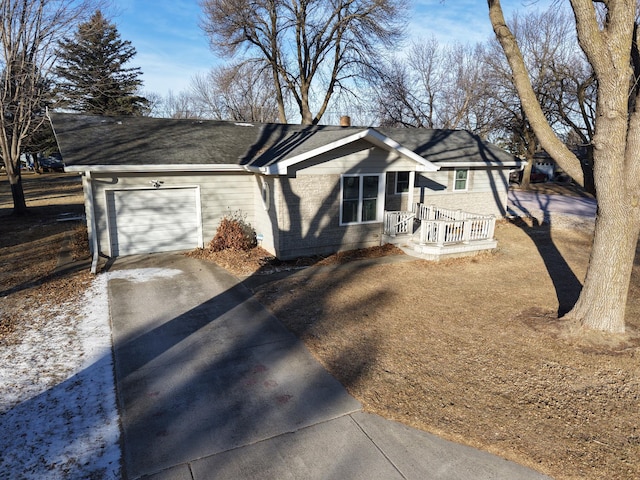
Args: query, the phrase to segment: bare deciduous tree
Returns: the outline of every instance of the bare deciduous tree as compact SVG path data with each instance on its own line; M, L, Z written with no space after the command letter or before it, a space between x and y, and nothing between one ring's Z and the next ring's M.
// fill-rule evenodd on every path
M190 92L182 91L175 94L171 91L169 91L162 101L162 116L167 118L182 119L201 119L205 117L200 109L196 105L193 97Z
M366 67L375 66L380 46L395 46L402 36L405 16L409 10L405 0L294 0L288 3L277 0L201 0L204 17L202 27L211 40L212 47L218 52L231 56L244 49L248 52L255 52L258 59L269 68L276 95L280 122L287 123L286 98L289 94L297 106L303 124L317 124L328 106L332 96L337 90L349 89L349 81ZM312 108L317 101L317 111L313 115Z
M574 14L578 41L592 68L598 86L594 132L592 140L594 179L597 193L598 209L589 266L579 300L565 318L578 322L586 329L615 333L625 332L625 314L632 267L634 262L640 229L640 114L638 72L640 55L638 51L640 36L636 18L636 0L571 0L571 6ZM579 183L584 184L582 164L555 132L549 123L531 85L529 73L517 41L505 20L499 0L488 0L489 18L511 68L517 91L530 123L543 147L567 173Z
M534 92L547 121L557 132L578 126L580 119L575 117L575 111L578 107L572 90L574 86L568 79L568 75L578 78L584 69L574 70L584 64L584 55L579 50L575 37L572 18L563 11L554 8L544 12L536 12L523 16L515 14L511 21L512 31L520 46ZM525 157L528 162L523 175L522 186L527 189L534 156L541 146L522 106L513 79L512 73L499 43L494 39L489 45L485 59L486 69L495 103L501 114L497 117L502 119L499 125L512 140L512 151Z
M394 57L385 65L378 68L378 79L376 87L377 106L380 113L380 123L384 125L424 128L435 128L439 127L436 112L443 93L444 75L442 67L444 52L434 37L422 42L414 43L409 50L406 60Z
M88 3L69 0L0 0L0 16L1 28L0 33L2 53L0 60L1 81L0 88L0 152L11 187L15 214L25 213L27 209L20 174L20 156L25 140L43 123L45 103L49 94L49 72L55 60L54 51L57 39L67 32L79 15L88 11Z
M278 121L278 107L276 99L276 93L266 71L257 67L254 63L243 63L235 65L218 67L213 69L206 75L197 76L193 79L191 88L193 100L203 114L208 118L237 121L271 123Z
M380 122L385 125L391 125L423 128L468 129L485 136L489 133L489 127L495 123L492 119L493 111L489 103L488 84L482 69L483 47L457 44L451 46L441 47L435 39L431 39L411 46L406 58L394 58L386 65L380 68L376 87L378 108L380 112Z

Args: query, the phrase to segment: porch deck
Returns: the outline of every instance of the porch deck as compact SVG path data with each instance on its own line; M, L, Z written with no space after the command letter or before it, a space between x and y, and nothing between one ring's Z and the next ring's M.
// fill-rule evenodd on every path
M440 208L433 205L416 204L414 212L404 211L385 211L384 231L381 242L394 244L410 255L416 256L430 260L474 255L482 251L497 248L497 242L494 238L496 216L492 215L480 215L462 211Z

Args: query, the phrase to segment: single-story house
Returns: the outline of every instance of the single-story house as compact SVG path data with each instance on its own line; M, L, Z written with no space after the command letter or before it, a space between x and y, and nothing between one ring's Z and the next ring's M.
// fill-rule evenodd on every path
M93 254L107 257L203 247L213 237L222 216L239 211L255 229L262 247L282 259L381 245L385 211L412 211L416 204L435 205L449 209L499 216L505 214L510 170L521 167L522 161L466 131L398 128L364 128L349 126L314 126L127 117L117 118L75 114L51 113L50 118L67 171L82 173L88 230Z

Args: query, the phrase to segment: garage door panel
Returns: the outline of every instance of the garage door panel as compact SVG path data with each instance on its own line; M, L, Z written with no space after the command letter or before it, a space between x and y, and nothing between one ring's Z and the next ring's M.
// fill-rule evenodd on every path
M120 202L114 206L115 215L130 215L134 216L145 215L150 211L154 209L160 209L163 213L168 214L177 215L186 210L192 209L194 201L193 197L189 198L181 198L169 197L163 201L170 202L163 205L157 205L161 199L157 198L153 201L146 201L135 199L135 197L128 196L128 197L125 201L133 203L134 202L140 202L136 205L124 205ZM159 194L158 197L164 196L164 194Z
M130 217L127 224L119 224L118 229L119 233L135 233L137 232L142 233L146 232L160 235L164 232L169 231L178 231L191 230L197 227L197 223L191 219L183 219L179 218L173 219L169 216L162 218L152 220L147 217L139 216L141 217Z
M112 256L191 249L201 246L201 221L199 207L199 193L197 187L183 188L146 189L130 190L115 190L107 192L108 216Z

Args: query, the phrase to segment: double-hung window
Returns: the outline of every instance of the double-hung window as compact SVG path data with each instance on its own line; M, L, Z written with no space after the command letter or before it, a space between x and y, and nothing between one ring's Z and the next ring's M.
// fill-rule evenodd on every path
M454 173L454 191L463 191L468 189L468 177L469 169L456 169Z
M366 223L377 222L381 221L383 200L383 184L381 175L345 175L341 177L341 213L340 224Z

